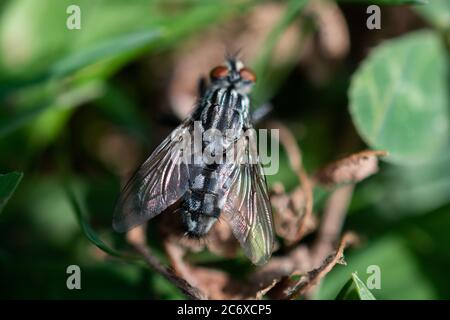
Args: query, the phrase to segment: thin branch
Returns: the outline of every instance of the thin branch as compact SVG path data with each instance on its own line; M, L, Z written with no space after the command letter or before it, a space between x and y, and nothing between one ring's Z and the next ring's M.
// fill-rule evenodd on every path
M321 223L318 231L318 235L312 249L312 261L314 266L317 266L331 251L340 235L343 223L353 194L354 184L348 184L340 187L332 192L327 201Z
M266 287L260 290L256 293L255 299L258 300L262 300L267 293L276 286L276 284L281 280L275 279L273 279L271 284L270 284Z
M285 291L285 299L294 299L301 295L305 294L309 289L320 281L327 273L331 271L334 266L338 263L345 264L345 262L343 259L343 252L345 248L349 245L356 243L357 239L356 235L352 233L346 233L343 237L340 243L336 252L330 255L323 261L322 265L315 269L309 272L305 275L296 283Z
M305 232L305 228L309 219L311 219L313 211L313 186L305 170L301 167L298 172L298 176L301 182L303 190L305 194L305 212L301 219L299 223L299 228L296 237L298 240L302 238Z
M170 269L164 266L156 256L152 253L150 248L145 244L144 227L138 227L127 233L127 239L130 244L134 247L137 252L141 254L147 264L152 268L159 273L170 282L180 289L182 293L191 299L198 300L203 300L207 299L205 295L198 289L189 284L187 281L179 277Z
M299 219L297 232L291 244L294 244L300 240L304 235L308 220L311 219L313 210L313 184L303 166L302 155L301 151L292 132L284 125L277 121L267 121L268 127L278 129L279 131L279 138L281 143L286 150L291 168L296 174L301 183L301 187L305 196L305 209L304 213Z

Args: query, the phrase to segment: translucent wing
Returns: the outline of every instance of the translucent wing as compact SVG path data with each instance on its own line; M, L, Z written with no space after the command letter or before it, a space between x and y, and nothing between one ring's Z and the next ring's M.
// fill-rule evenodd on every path
M165 139L138 170L123 189L115 209L113 220L113 228L119 232L124 232L152 218L163 211L178 200L187 191L189 180L192 174L193 166L187 164L187 161L181 161L186 155L185 148L190 147L189 132L192 122L186 121L173 131L171 135Z
M225 184L225 188L229 188L225 204L223 210L223 216L230 226L234 235L238 240L246 255L254 264L259 265L266 263L270 257L272 252L274 239L272 213L265 178L261 164L259 162L256 150L252 149L252 144L245 136L237 142L238 154L237 158L238 163L233 170Z

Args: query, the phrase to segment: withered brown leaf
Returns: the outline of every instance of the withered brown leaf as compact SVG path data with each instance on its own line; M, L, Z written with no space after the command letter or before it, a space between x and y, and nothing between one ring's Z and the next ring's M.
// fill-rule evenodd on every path
M384 156L388 155L386 151L370 150L366 150L349 156L328 165L319 170L314 176L314 181L322 185L329 186L348 183L357 183L374 174L378 171L378 157Z

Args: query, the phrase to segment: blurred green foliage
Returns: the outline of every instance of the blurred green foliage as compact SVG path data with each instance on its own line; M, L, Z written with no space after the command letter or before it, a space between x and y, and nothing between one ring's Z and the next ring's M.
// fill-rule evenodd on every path
M0 213L2 211L9 199L12 195L20 182L24 174L16 172L12 172L12 173L5 174L1 174L0 177Z
M183 43L232 18L246 15L250 9L262 4L258 1L132 0L125 2L117 0L13 0L0 2L0 174L0 226L0 298L182 298L180 292L137 260L108 257L91 243L114 255L122 256L127 248L122 237L111 232L111 215L119 190L119 174L100 156L99 149L106 134L113 132L129 137L146 152L138 152L141 161L160 138L151 105L164 93L147 59L170 65L173 53L181 50ZM315 85L295 63L277 71L269 64L272 51L283 31L301 15L308 1L290 0L284 17L270 34L258 60L248 62L255 65L261 80L253 99L263 101L272 99L275 108L274 115L287 124L295 134L303 153L306 168L310 173L340 155L368 147L387 150L391 154L381 166L380 173L357 186L344 228L356 230L364 240L361 246L346 252L347 266L338 265L325 279L315 297L322 299L348 298L363 297L368 265L378 265L381 270L381 290L371 290L376 299L413 299L450 298L450 206L449 83L450 8L446 0L434 1L414 8L418 19L429 24L426 31L411 31L381 43L362 61L354 54L342 62L325 84ZM269 177L269 185L280 180L290 190L297 182L288 165L286 155L281 153L279 174ZM82 267L82 291L66 290L66 267L76 263ZM82 29L74 31L65 28L68 4L78 4L82 9ZM235 263L203 252L196 259L226 265L233 271L251 267L244 258L239 257ZM161 246L150 223L148 240L157 254L163 258ZM371 1L342 1L344 13L354 3L366 4ZM420 3L424 1L384 0L382 4ZM325 195L315 200L316 212L320 214ZM371 32L362 26L350 26L351 36L358 27L367 35ZM353 41L352 50L358 48L359 43Z

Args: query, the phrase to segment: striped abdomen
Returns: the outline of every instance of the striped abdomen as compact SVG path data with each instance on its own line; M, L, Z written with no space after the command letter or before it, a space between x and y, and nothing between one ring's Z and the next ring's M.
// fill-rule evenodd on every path
M194 121L197 121L203 133L202 146L203 154L216 159L221 159L221 164L214 161L208 161L201 164L197 173L189 182L189 188L183 197L181 205L182 217L188 235L196 237L204 236L210 229L219 217L224 204L223 193L219 184L219 173L224 166L223 162L226 161L224 153L231 144L242 134L242 130L247 120L248 100L247 96L240 94L231 88L223 88L215 89L213 88L207 92L201 104L194 115ZM222 139L218 141L213 135L207 134L215 131L222 134ZM223 157L215 157L220 155Z

